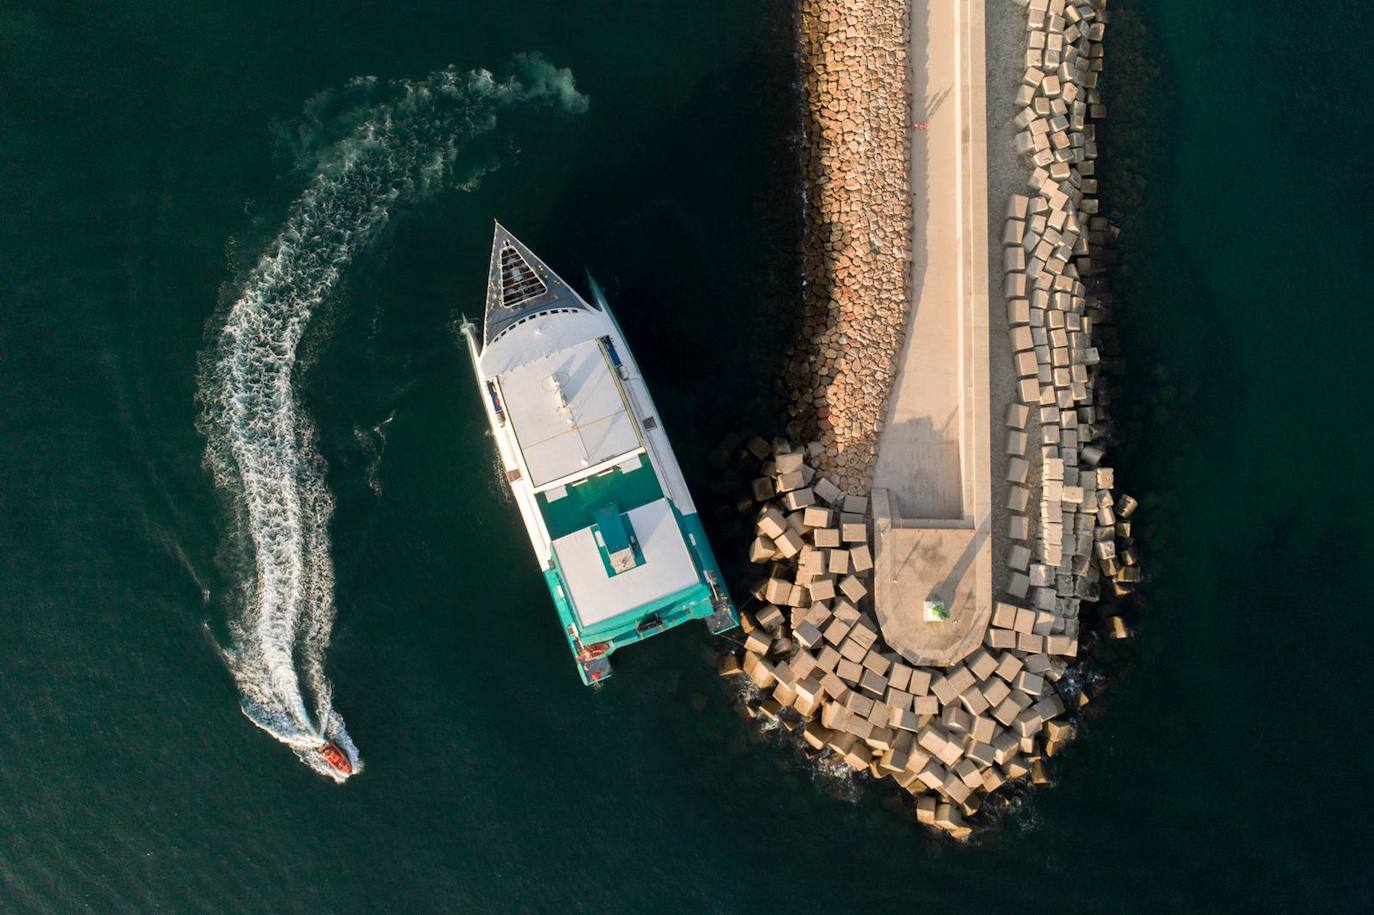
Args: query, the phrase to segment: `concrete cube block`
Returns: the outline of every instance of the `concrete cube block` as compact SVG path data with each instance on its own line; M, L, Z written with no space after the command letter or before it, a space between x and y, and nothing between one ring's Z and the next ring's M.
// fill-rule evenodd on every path
M827 572L833 575L844 575L849 571L850 565L850 555L848 550L840 549L833 549L828 552Z
M1024 669L1016 675L1012 685L1016 688L1029 695L1038 696L1044 687L1044 677L1034 673Z
M914 712L920 717L934 716L939 712L939 700L933 695L924 695L922 696L916 696L913 701Z
M936 760L930 759L918 774L918 780L932 791L937 790L941 787L948 776L947 769ZM947 811L950 805L943 803L942 807Z
M756 613L756 618L760 626L770 630L776 630L786 620L782 610L778 606L771 604L767 604Z
M888 722L890 727L908 732L916 732L919 728L919 718L912 710L892 707L888 706L889 716Z
M862 663L865 668L881 676L887 677L892 665L891 661L876 648L870 648Z
M964 758L955 764L953 771L965 785L972 789L980 787L982 780L978 763L973 758Z
M842 499L843 495L842 491L833 483L829 479L821 478L816 480L812 488L815 495L819 500L829 505L835 505L838 500Z
M866 647L856 641L852 637L848 637L838 646L841 656L845 659L857 663L861 663L868 651Z
M836 673L842 681L851 686L856 686L862 676L863 669L859 663L842 657L836 667Z
M858 622L864 615L847 600L842 598L835 601L833 615L837 618L852 626Z
M981 687L984 697L992 708L998 706L1010 695L1011 688L1008 682L996 676L984 681Z
M870 670L866 669L861 676L859 686L861 690L876 698L884 695L887 687L887 678Z
M985 680L996 670L998 659L984 648L976 648L963 662L966 668L977 681Z
M763 599L771 603L782 605L787 604L791 593L792 583L782 578L771 577L766 582L763 589Z
M842 657L834 646L817 642L807 648L816 651L817 667L833 673Z
M1046 639L1046 650L1049 654L1058 656L1073 657L1077 655L1078 641L1076 636L1050 634Z
M759 516L756 525L757 530L759 534L771 540L775 540L788 530L785 517L781 511L775 507L769 506Z
M776 681L772 665L760 656L747 651L742 658L742 665L744 670L756 687L762 690L771 687Z
M861 522L846 522L841 525L841 538L844 543L865 543L867 540L867 527L865 523Z
M842 511L846 513L862 515L866 513L868 508L868 497L861 495L850 495L848 494L844 496Z
M775 539L776 548L785 558L792 558L799 554L804 544L802 538L796 531L789 528Z
M814 601L818 600L822 601L831 600L835 595L835 588L834 579L826 575L812 580L808 585L811 599Z
M832 528L818 528L811 532L813 544L819 548L837 548L841 545L840 540L840 530Z
M854 623L849 636L868 650L873 648L878 638L877 627L867 615L861 615L859 619Z
M754 563L767 563L781 555L771 539L763 536L758 536L751 542L749 550L749 560Z
M849 600L857 603L860 600L866 595L868 590L858 578L853 575L849 575L840 581L839 589Z
M992 710L992 714L995 719L1005 727L1010 727L1020 714L1022 710L1020 706L1010 696Z
M1013 682L1024 667L1024 661L1014 653L1008 652L1001 656L995 673L1009 684Z
M751 489L753 497L755 501L764 502L772 498L776 493L772 479L769 477L761 477L753 480L751 484Z
M913 697L904 690L895 688L890 674L889 673L888 687L881 701L891 708L909 710L913 709Z
M954 765L963 755L963 749L960 742L953 740L949 740L944 746L941 751L935 754L936 758L943 764L948 767Z
M1012 545L1008 554L1008 567L1013 570L1021 572L1025 572L1028 568L1030 563L1031 555L1029 548L1021 545ZM1026 583L1029 584L1029 578Z
M874 568L870 548L867 544L853 545L849 550L849 559L852 570L856 573L864 573Z
M1006 507L1013 512L1025 512L1029 505L1030 494L1028 489L1022 486L1014 485L1010 485Z
M849 634L852 624L842 619L837 615L830 620L823 630L825 641L836 646L840 645Z
M962 692L975 683L977 679L969 668L964 663L959 663L946 669L945 677L956 694Z
M969 714L976 717L988 710L989 704L979 687L975 684L959 694L959 700Z
M872 697L851 691L846 694L844 700L845 707L855 714L865 718L871 714L875 701Z
M944 675L937 675L932 678L930 685L930 690L939 701L942 706L948 705L956 701L959 692Z
M772 633L762 627L758 627L749 632L745 638L744 645L746 651L761 655L767 654L768 650L771 646L773 639Z

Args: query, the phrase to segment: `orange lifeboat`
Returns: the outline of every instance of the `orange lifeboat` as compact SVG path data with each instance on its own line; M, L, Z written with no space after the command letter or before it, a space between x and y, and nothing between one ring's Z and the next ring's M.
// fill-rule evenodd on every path
M352 765L347 755L335 744L327 742L317 748L317 752L332 768L344 775L350 775L352 771Z

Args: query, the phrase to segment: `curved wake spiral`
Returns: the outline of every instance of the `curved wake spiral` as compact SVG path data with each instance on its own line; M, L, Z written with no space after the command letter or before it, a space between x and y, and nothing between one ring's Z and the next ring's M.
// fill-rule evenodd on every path
M567 70L556 69L535 54L517 57L514 76L501 81L485 70L460 72L450 67L416 81L354 80L341 91L322 94L307 104L298 155L312 175L308 188L291 206L283 228L248 276L202 362L198 383L201 428L207 439L206 462L215 483L234 509L231 535L253 566L240 583L241 601L228 623L233 644L223 654L241 693L243 711L254 723L293 748L305 764L340 781L344 779L314 752L325 739L338 745L360 771L359 755L334 707L324 661L335 613L328 527L333 507L313 424L302 408L293 383L298 347L312 314L337 283L345 266L375 237L397 206L430 193L451 177L460 152L471 139L496 128L496 112L516 106L541 104L578 112L587 106ZM482 170L463 176L462 187L471 187Z

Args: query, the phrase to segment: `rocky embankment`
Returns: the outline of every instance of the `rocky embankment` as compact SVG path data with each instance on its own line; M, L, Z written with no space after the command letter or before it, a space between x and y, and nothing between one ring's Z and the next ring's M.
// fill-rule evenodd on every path
M1096 198L1094 121L1106 116L1099 94L1106 0L1015 0L1025 9L1026 69L1016 101L1016 150L1027 158L1027 191L1009 200L1002 247L1007 311L1018 391L1006 418L1010 549L998 560L1008 566L982 645L948 668L913 666L885 644L872 607L873 557L868 492L873 450L906 316L905 239L910 230L905 204L875 222L903 235L894 258L882 244L866 248L856 213L874 212L899 183L905 197L905 151L877 170L901 173L886 183L858 170L866 119L885 117L877 104L852 112L849 105L883 82L865 55L887 47L873 32L872 10L846 15L837 3L808 3L802 20L809 98L823 133L810 140L807 276L823 278L808 288L806 319L810 348L794 366L798 418L814 410L817 439L803 449L783 439L726 442L719 456L755 478L739 509L755 516L750 561L767 566L742 614L743 649L722 659L721 674L749 680L745 706L750 715L779 721L799 737L809 756L832 756L874 779L891 778L909 797L917 819L965 838L984 797L1015 783L1049 781L1045 763L1072 739L1076 726L1064 717L1088 702L1075 670L1088 634L1080 631L1079 608L1100 598L1105 581L1116 596L1127 593L1141 577L1130 533L1135 500L1116 491L1113 470L1104 464L1108 399L1099 375L1117 351L1110 328L1112 304L1094 255L1111 232ZM1126 635L1120 616L1109 615L1103 635Z
M803 291L803 333L787 355L783 381L789 403L789 435L798 440L814 440L822 447L815 461L849 491L868 491L884 407L894 379L908 314L911 213L909 174L911 111L908 84L909 4L903 0L874 0L861 4L838 0L803 0L800 18L800 64L808 118L803 137L806 194L802 245Z

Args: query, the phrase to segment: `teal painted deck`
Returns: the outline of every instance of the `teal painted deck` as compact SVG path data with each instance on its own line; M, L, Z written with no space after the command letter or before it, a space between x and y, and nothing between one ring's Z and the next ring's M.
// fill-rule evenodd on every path
M662 498L663 492L647 456L641 456L641 467L627 473L617 467L585 481L567 487L567 493L563 498L550 501L545 493L537 493L537 501L551 541L591 526L596 520L594 514L597 509L613 503L624 513Z
M727 631L738 624L738 617L724 589L719 569L697 514L683 516L674 506L674 514L699 575L698 583L593 626L582 627L557 564L544 572L547 587L555 604L563 631L575 659L584 647L605 642L605 657L624 646L636 643L691 620L705 619L713 633ZM713 577L725 598L728 618L718 625L711 619L718 611L709 582ZM591 683L584 664L577 663L577 670L584 683Z

